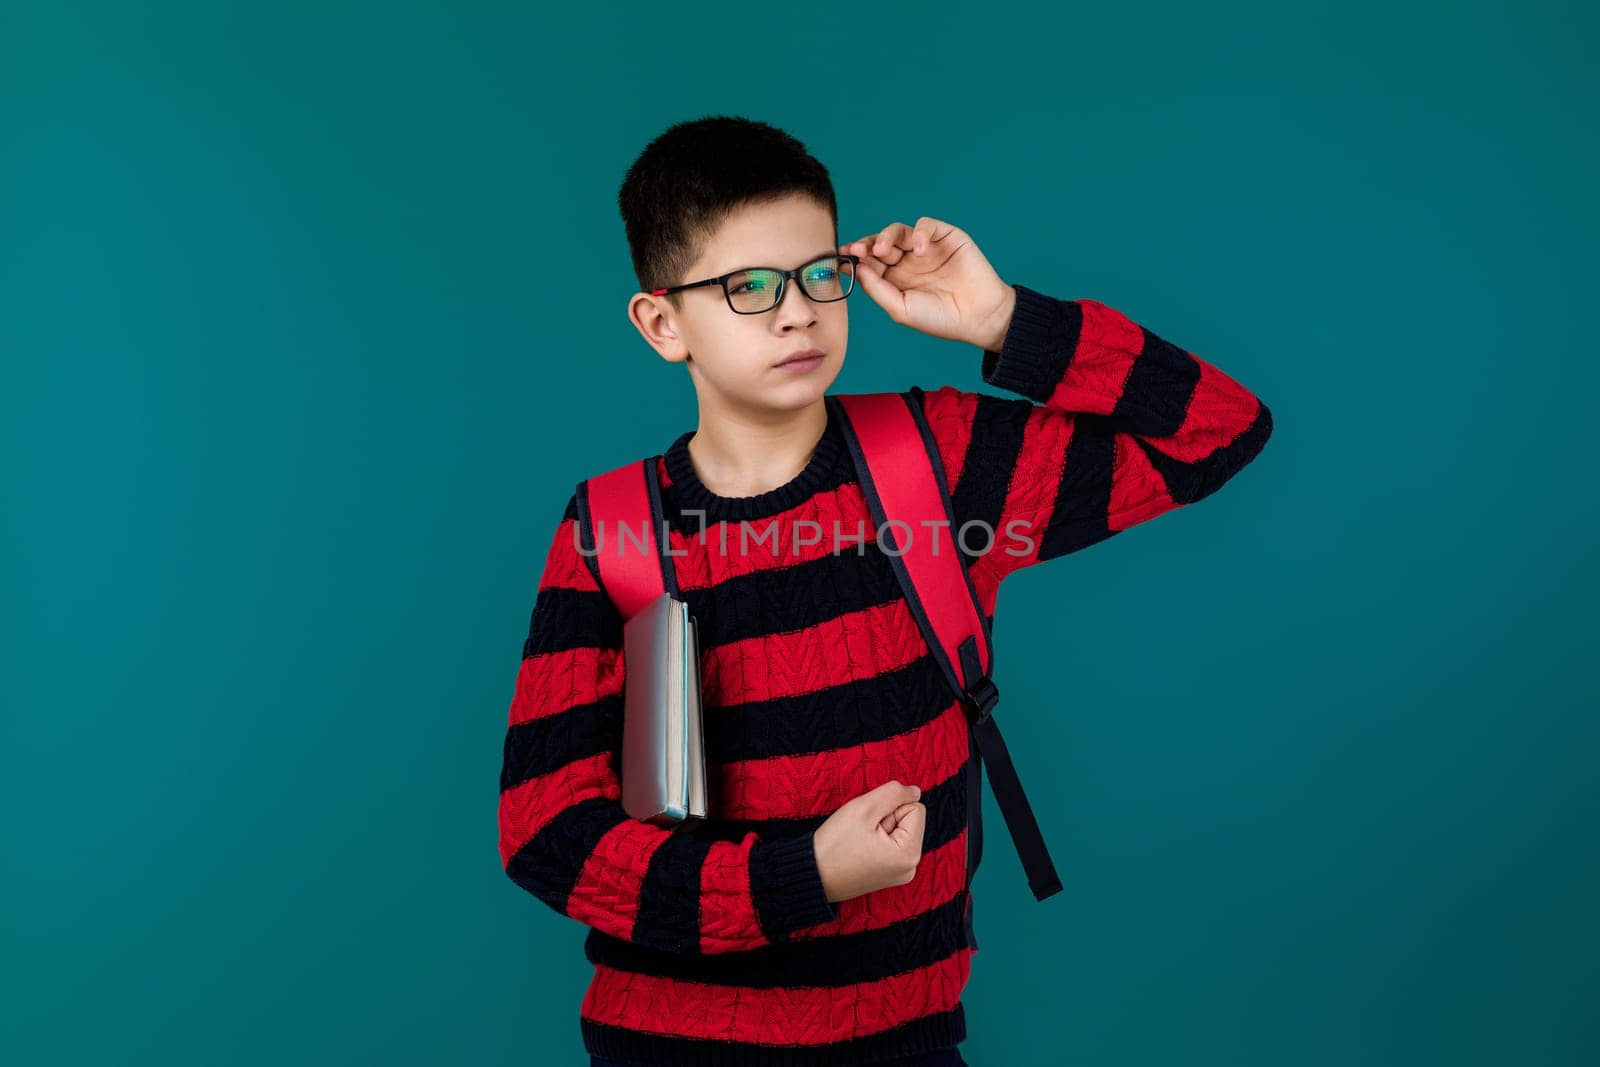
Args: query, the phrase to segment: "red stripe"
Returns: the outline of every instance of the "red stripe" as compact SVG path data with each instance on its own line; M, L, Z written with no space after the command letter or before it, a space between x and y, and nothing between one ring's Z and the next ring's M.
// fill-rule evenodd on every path
M796 696L901 668L929 651L904 599L897 600L846 613L797 630L737 640L705 649L702 660L702 680L706 693L714 696L717 704L729 707L757 700Z
M1149 459L1135 439L1128 435L1119 433L1115 437L1115 459L1107 521L1109 531L1119 532L1177 507L1161 474L1155 470Z
M1036 405L1025 422L1022 442L1009 481L993 546L976 561L973 567L975 584L982 578L981 588L993 587L1005 574L1035 563L1055 505L1055 501L1076 422L1071 416Z
M870 982L835 987L757 988L715 985L620 971L599 964L579 1010L582 1017L599 1023L690 1039L781 1044L823 1044L870 1036L924 1016L954 1009L970 976L972 949L960 948L944 961Z
M971 440L972 426L975 420L979 394L965 392L950 386L943 386L935 390L924 392L924 410L940 454L946 477L946 485L953 491L958 486Z
M557 588L585 591L594 591L598 588L579 550L581 544L577 538L578 524L575 519L564 519L558 524L557 531L547 554L546 562L538 584L538 589Z
M509 714L509 725L516 725L621 693L623 686L623 656L621 650L579 647L524 657L520 664Z
M1111 414L1120 399L1134 362L1128 354L1143 351L1143 332L1139 326L1120 312L1096 301L1083 300L1080 339L1066 370L1046 403L1061 412Z
M749 853L757 838L752 832L738 842L714 842L701 867L700 950L705 953L736 951L758 947L768 943L764 936L752 936L748 931L759 931L760 927L749 882ZM709 908L704 901L708 898L714 902ZM721 925L707 925L708 918Z
M595 797L603 797L620 802L621 788L610 766L610 753L600 753L593 756L575 760L550 774L532 778L500 793L498 814L500 855L503 866L509 864L511 857L557 815L570 806Z
M848 801L893 779L929 790L962 770L968 757L968 726L963 707L953 699L943 713L923 726L886 740L798 756L730 762L714 769L720 819L798 818L831 813Z
M671 829L628 818L603 835L584 862L567 902L567 915L578 921L624 939L633 938L641 891L654 852L672 835ZM761 936L733 938L732 930L759 930L748 888L747 872L749 850L757 840L755 834L747 834L741 842L714 842L701 869L703 878L711 877L710 890L732 899L718 899L711 908L702 903L702 922L709 915L731 925L727 937L710 939L724 941L724 949L760 947L768 942Z
M1259 413L1260 401L1221 370L1193 356L1199 365L1200 374L1181 427L1174 436L1146 437L1145 441L1165 454L1186 463L1201 462L1219 449L1226 447L1249 428Z
M726 579L793 566L835 554L858 554L857 542L872 545L876 532L859 485L850 483L829 491L821 491L794 507L760 519L706 522L693 510L684 513L688 534L673 528L668 534L681 590L705 589ZM803 520L803 525L794 527L796 520ZM782 537L774 531L787 531Z

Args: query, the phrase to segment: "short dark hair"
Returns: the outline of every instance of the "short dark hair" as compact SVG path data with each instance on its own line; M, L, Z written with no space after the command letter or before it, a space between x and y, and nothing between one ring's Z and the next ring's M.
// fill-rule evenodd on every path
M828 171L796 137L766 123L735 116L717 115L674 124L650 142L629 168L617 197L640 290L645 292L691 280L681 276L700 255L713 232L738 207L800 193L810 196L830 213L837 237L837 204ZM679 293L666 297L677 308Z

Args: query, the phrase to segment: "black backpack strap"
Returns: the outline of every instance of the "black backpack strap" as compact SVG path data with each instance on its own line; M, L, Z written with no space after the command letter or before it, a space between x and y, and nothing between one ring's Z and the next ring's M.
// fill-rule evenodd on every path
M992 786L1035 898L1041 901L1061 890L1062 885L993 714L999 694L992 680L981 672L975 638L970 636L959 645L964 674L978 680L962 694L981 759L989 765ZM975 823L975 856L981 859L982 833L981 819ZM982 774L981 765L976 768L977 784L981 787Z

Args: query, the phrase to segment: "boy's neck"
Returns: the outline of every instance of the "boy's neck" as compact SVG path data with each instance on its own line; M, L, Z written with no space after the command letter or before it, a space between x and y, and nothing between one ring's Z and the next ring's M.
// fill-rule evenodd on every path
M742 413L711 412L702 406L699 426L688 442L687 450L697 477L709 492L724 497L755 496L786 484L800 474L809 462L827 426L828 414L823 397L804 408L760 418Z

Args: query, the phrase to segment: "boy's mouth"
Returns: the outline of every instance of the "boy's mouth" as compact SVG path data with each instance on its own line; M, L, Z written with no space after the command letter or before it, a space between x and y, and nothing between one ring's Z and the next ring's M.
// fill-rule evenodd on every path
M780 367L794 362L818 360L825 354L819 350L814 348L809 348L792 352L775 366Z

